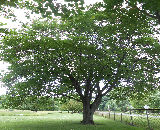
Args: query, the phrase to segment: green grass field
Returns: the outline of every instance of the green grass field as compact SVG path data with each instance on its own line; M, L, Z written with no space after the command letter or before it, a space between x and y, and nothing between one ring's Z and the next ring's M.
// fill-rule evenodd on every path
M133 120L133 125L142 127L143 128L147 128L145 129L149 128L148 123L147 117L136 116L132 116L132 117L132 121L130 116L123 115L122 113L122 122L128 124L132 124L132 122ZM150 117L148 118L149 120L150 128L154 130L160 130L160 118L156 118ZM121 115L117 115L116 113L115 117L115 121L117 121L121 122ZM109 119L109 114L103 114L103 118L106 117L106 119ZM114 114L110 114L110 119L113 120L114 120ZM95 114L98 115L99 115L97 111ZM100 116L102 116L101 114Z
M145 129L138 127L131 126L120 122L116 122L112 120L107 119L103 117L97 116L95 115L94 117L95 125L82 125L78 123L82 120L83 115L81 114L75 113L73 114L65 112L59 113L61 112L47 111L42 112L40 111L36 112L28 111L22 111L16 110L12 111L0 110L0 130L145 130Z

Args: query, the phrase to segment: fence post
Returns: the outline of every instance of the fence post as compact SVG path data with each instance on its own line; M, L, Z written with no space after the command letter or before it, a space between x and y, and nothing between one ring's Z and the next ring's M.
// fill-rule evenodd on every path
M132 115L131 114L131 109L130 112L132 124L133 125Z
M115 110L114 112L114 122L115 120Z
M150 130L150 126L148 116L147 109L146 111L147 119L149 128ZM148 111L149 113L149 110Z
M121 123L122 121L122 111L121 113Z
M109 111L109 120L110 118L110 109Z

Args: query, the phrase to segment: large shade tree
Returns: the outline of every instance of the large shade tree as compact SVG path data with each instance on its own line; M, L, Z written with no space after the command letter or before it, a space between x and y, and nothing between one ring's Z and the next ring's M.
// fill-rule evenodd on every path
M10 33L3 38L1 46L2 53L1 54L1 58L11 64L10 68L10 72L5 75L4 81L10 90L10 95L23 102L24 97L34 95L39 97L47 94L51 96L61 96L71 98L81 101L83 104L83 124L93 124L93 114L100 104L102 97L106 95L121 99L124 97L133 97L134 93L138 93L140 97L158 88L158 80L155 76L159 71L160 46L157 39L152 37L153 30L151 25L149 22L153 19L141 11L136 8L131 7L127 9L121 7L121 1L116 3L109 1L107 3L97 3L92 6L85 12L78 5L77 0L72 6L76 7L72 10L64 13L65 8L61 12L62 19L56 20L50 17L46 20L42 19L35 20L31 25L26 25L21 31L10 31ZM53 12L58 11L58 4L56 9L50 0L48 0L47 6L49 6ZM36 8L47 17L46 13L43 12L45 8ZM103 81L104 85L100 87L100 81ZM42 6L41 2L38 6Z

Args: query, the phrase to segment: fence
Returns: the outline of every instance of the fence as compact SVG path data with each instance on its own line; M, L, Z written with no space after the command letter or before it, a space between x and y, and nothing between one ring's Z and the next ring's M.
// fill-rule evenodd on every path
M109 119L113 119L115 121L120 121L125 123L130 124L134 126L138 126L146 128L149 128L151 130L159 130L160 128L160 109L132 109L127 112L123 113L124 112L112 111L96 111L95 114L96 115L102 116Z

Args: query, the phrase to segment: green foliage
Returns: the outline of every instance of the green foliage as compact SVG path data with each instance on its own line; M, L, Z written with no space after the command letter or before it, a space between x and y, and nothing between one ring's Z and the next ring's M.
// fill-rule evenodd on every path
M113 100L106 97L108 96L104 96L101 103L99 107L99 110L108 110L108 104L110 109L110 110L114 110L126 112L127 111L130 109L132 109L131 106L135 109L144 109L144 106L147 105L151 108L149 109L160 109L160 105L159 107L160 101L160 95L159 91L156 91L155 93L148 95L143 96L145 97L139 98L141 99L135 98L139 95L138 94L134 94L134 97L131 98L127 100L118 101L120 100ZM136 111L139 112L144 112L142 111Z
M56 111L60 110L60 106L61 106L59 102L57 100L56 102L54 98L54 111Z
M21 110L25 110L40 111L48 110L49 111L54 111L56 109L57 111L58 107L57 109L58 105L57 101L56 103L56 108L55 106L53 98L47 97L37 97L33 96L21 98L18 96L15 97L7 96L5 100L2 104L3 108L6 109L13 109L13 108Z
M0 26L7 25L7 23L4 23L0 22Z
M0 0L0 5L6 5L14 7L16 7L16 3L18 3L18 0L9 0L11 1L6 0L2 0L1 2ZM2 10L1 8L0 10Z
M104 108L106 104L109 100L110 99L106 96L105 95L102 99L101 104L99 106L99 110L104 110Z
M113 100L109 100L105 105L104 110L114 110L112 111L117 110L117 105L115 101Z
M131 105L129 101L127 100L124 100L116 102L117 106L117 110L120 111L126 112L131 109Z
M124 42L116 44L113 34L117 34L119 27L125 26L128 23L115 24L115 29L113 24L112 28L116 31L112 31L110 25L102 27L95 25L95 21L88 16L92 16L91 11L85 13L81 13L73 17L73 20L63 22L59 25L57 24L57 20L40 22L36 21L31 25L32 29L27 26L28 31L23 32L23 36L20 32L13 31L15 30L10 31L10 35L5 37L2 42L5 43L0 49L5 50L1 55L5 61L7 61L12 64L10 69L13 70L9 75L4 78L4 80L7 84L13 77L26 78L26 82L19 83L15 86L19 89L19 92L27 93L26 90L20 92L21 88L28 88L33 89L36 85L40 86L33 90L33 93L40 93L45 88L44 83L50 83L54 81L57 76L61 77L60 81L62 84L59 90L56 85L54 88L56 89L52 89L47 90L49 93L53 91L58 94L68 90L72 91L72 83L71 78L63 75L68 75L72 70L72 76L82 81L82 79L90 79L95 78L95 82L100 81L102 78L110 84L114 83L114 82L118 85L121 79L125 79L137 85L134 90L134 92L138 91L145 92L144 86L150 89L153 88L148 84L146 77L144 76L146 72L150 77L149 81L154 81L156 85L156 79L153 80L153 73L156 73L158 68L154 68L154 64L158 64L159 62L156 57L153 65L153 60L139 58L135 58L135 55L143 54L146 50L153 57L155 57L154 53L152 48L156 45L157 51L160 47L155 44L153 44L154 40L151 41L146 37L148 32L145 28L149 26L145 22L144 29L140 31L145 33L143 38L141 38L141 46L151 46L153 47L144 49L140 52L135 48L135 45L139 45L137 41L132 45ZM102 42L102 41L98 39L89 45L88 43L94 32L98 33L97 36L107 38L109 42L103 41L102 46L102 49L97 49L99 42ZM125 87L121 86L123 87L118 87L113 90L113 95L120 92L128 92L128 95L126 97L132 94L129 87ZM60 37L61 35L59 29L62 32L66 31L70 33L65 35L70 39L61 40ZM128 35L136 29L138 30L141 25L138 25L134 28L126 27L130 29L130 31L127 31ZM152 71L148 71L144 72L146 67L152 68ZM117 69L119 70L117 76L112 73ZM125 30L121 30L121 34L117 37L124 37L123 31ZM94 73L89 77L87 73L89 71ZM108 36L105 36L103 32L108 32ZM116 76L116 80L112 79L111 76ZM149 44L147 45L143 44L148 40ZM20 60L25 57L28 58L25 60ZM102 71L100 70L99 65L104 70ZM86 55L86 57L80 56L81 54ZM82 33L86 33L87 37L82 34ZM56 38L51 38L49 35L51 35ZM107 46L111 49L106 49L105 46ZM98 57L102 60L97 59L93 57ZM40 77L39 73L44 73ZM46 31L46 37L43 36ZM11 47L11 49L6 49L7 47ZM40 36L40 40L36 39ZM129 38L121 38L125 40ZM77 43L81 41L81 45ZM141 69L139 69L139 65L141 65ZM68 67L72 67L72 69L68 69ZM114 54L117 54L113 59ZM59 66L58 63L62 65L64 66ZM53 71L48 71L52 69ZM49 74L52 73L52 76ZM36 75L36 77L32 75ZM100 75L97 77L96 75ZM15 79L16 81L19 79ZM136 81L133 79L137 79ZM23 85L24 87L20 87Z
M160 4L159 0L137 0L139 1L135 0L130 0L132 1L124 1L128 4L127 8L126 6L125 9L130 10L130 13L133 14L136 12L134 11L138 11L144 14L145 17L148 17L153 20L157 21L156 24L160 23L160 10L159 8ZM115 0L112 1L108 0L104 0L104 4L105 2L108 6L106 7L106 11L113 11L113 7L116 7L118 9L117 7L124 5L121 3L125 2L122 0L117 0L119 1ZM136 5L137 5L138 2L140 6L141 4L141 7L137 7ZM131 15L133 16L132 17L137 17L135 16ZM137 20L136 18L134 19Z
M73 112L78 111L83 111L83 104L80 102L74 100L70 100L65 103L61 105L60 110L67 111L75 111Z
M147 105L151 108L149 109L160 109L160 105L159 107L160 101L160 95L159 91L155 91L157 92L155 94L147 95L143 98L140 100L134 99L134 98L130 100L132 101L130 101L132 106L136 109L144 109L144 106ZM136 94L135 95L136 97Z
M0 98L0 109L2 109L2 100Z
M149 105L151 109L160 109L160 92L158 91L154 94L153 94L149 97L149 101L148 105Z
M104 106L104 108L99 110L110 110L115 111L113 110L118 111L125 112L129 110L131 107L130 108L131 103L130 105L129 101L125 100L120 101L111 99L109 101L109 99L106 101L102 102L100 106L103 104Z
M0 95L0 109L4 108L3 107L3 105L2 105L6 100L6 96L4 95Z
M121 111L125 112L129 110L131 105L128 100L122 100L122 101L110 99L109 97L105 96L102 98L102 101L100 105L99 106L99 110L110 110L108 109L112 110Z

